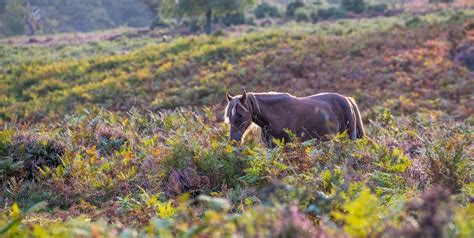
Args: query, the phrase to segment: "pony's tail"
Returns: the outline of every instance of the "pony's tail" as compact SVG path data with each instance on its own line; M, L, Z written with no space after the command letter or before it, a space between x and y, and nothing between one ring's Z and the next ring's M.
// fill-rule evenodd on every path
M356 122L356 138L361 138L365 137L365 131L363 126L363 122L361 117L359 109L354 99L350 97L347 97L347 98L351 104L353 109L354 109Z

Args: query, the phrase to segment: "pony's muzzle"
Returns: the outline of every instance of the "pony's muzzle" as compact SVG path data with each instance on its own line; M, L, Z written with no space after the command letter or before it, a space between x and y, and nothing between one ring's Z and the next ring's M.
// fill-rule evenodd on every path
M243 135L243 133L239 131L236 132L231 134L231 141L234 141L241 142Z

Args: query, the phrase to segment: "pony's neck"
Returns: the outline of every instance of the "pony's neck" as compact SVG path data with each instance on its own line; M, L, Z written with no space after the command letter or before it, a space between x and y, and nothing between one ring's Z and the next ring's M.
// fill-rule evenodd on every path
M247 103L250 112L252 116L252 121L259 126L263 128L269 124L269 120L267 110L272 107L272 105L285 98L281 96L288 96L288 94L280 93L263 94L255 93L247 93Z

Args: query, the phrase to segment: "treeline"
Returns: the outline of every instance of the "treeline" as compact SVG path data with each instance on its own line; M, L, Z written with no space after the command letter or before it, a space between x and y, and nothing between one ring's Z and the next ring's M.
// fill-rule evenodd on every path
M172 27L187 28L189 32L205 31L211 33L214 25L226 26L244 24L255 25L261 18L279 18L285 21L291 20L313 22L345 18L363 15L368 17L386 14L389 9L405 4L408 0L381 0L375 1L353 0L201 0L0 0L0 36L48 34L59 32L84 32L115 27L124 25L134 27ZM452 2L452 0L429 0L429 3Z
M144 1L138 0L0 0L0 36L46 34L60 32L84 32L115 27L124 25L134 27L142 27L149 26L155 16L154 12Z

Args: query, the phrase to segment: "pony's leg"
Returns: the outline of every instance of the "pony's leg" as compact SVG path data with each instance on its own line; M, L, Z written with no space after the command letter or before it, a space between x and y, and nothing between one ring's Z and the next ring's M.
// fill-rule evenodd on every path
M357 133L356 128L356 116L354 108L351 103L349 99L345 96L343 100L339 100L341 106L344 112L345 124L345 126L341 132L347 131L348 135L351 140L355 140L356 138Z
M275 148L276 146L276 145L273 141L273 136L269 133L268 129L264 128L261 128L261 139L263 143L264 143L267 148Z
M351 111L350 109L349 123L349 132L350 138L351 140L355 140L357 136L357 125L355 112L352 106L353 105L350 105Z

